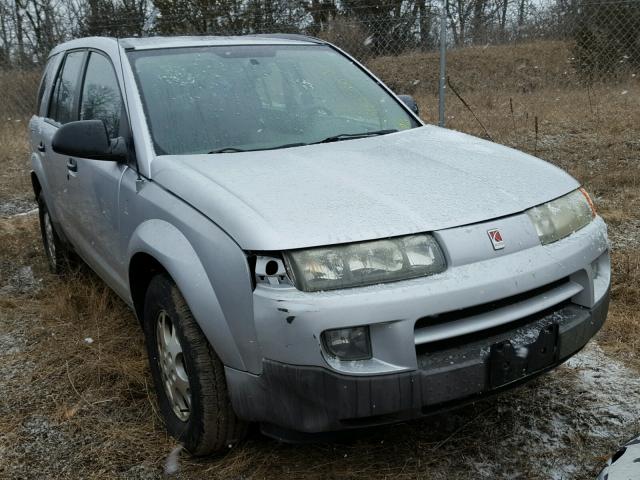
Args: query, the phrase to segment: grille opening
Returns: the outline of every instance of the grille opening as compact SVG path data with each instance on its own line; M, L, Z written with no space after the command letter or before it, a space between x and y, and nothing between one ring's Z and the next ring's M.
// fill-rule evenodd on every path
M462 309L422 318L417 320L415 324L414 330L437 325L462 319L493 311L543 294L569 282L569 277L565 278L525 292L498 300Z
M414 329L416 331L422 328L427 328L487 313L545 294L569 282L569 277L565 278L525 292L498 300L438 315L421 318L416 323ZM428 343L417 345L416 350L418 354L425 354L429 352L434 352L463 345L467 343L480 340L512 330L545 316L564 307L571 302L567 300L533 314L505 324L460 336Z
M416 352L418 356L430 354L461 347L473 342L478 342L495 336L499 336L509 331L515 330L528 324L533 323L548 315L552 314L562 309L570 304L570 300L566 300L546 309L540 311L536 313L502 325L464 335L441 340L424 344L416 345Z

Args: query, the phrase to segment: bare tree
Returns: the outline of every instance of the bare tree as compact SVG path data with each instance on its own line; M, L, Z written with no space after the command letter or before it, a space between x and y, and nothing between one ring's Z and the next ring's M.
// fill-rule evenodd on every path
M470 0L450 0L446 2L446 13L448 17L450 26L454 39L455 44L458 46L462 46L466 44L467 28L468 24L474 10L474 3Z
M150 4L149 0L85 0L79 4L80 34L84 36L93 35L103 35L117 37L139 36L143 34L143 30L149 16Z
M500 27L501 39L504 40L506 36L506 29L507 13L509 5L509 0L499 0L498 6L500 13L500 17L499 21Z
M0 46L0 66L9 66L11 62L11 53L13 44L13 40L11 32L11 11L8 4L3 1L0 4L0 41L2 42Z
M15 0L16 7L21 13L21 22L17 25L16 32L23 43L28 43L31 57L30 60L39 63L45 60L48 52L65 37L61 30L60 17L58 13L58 6L56 0Z

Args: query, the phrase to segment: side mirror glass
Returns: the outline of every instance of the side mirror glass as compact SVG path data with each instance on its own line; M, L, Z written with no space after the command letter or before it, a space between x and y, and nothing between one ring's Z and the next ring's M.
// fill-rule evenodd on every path
M127 151L124 138L120 137L112 140L109 137L105 124L100 120L83 120L68 123L60 127L54 135L52 139L52 148L55 152L66 156L91 159L95 160L116 161L121 161L125 159Z
M419 108L417 103L414 98L410 95L402 94L404 95L398 95L398 98L407 106L418 116L419 116Z

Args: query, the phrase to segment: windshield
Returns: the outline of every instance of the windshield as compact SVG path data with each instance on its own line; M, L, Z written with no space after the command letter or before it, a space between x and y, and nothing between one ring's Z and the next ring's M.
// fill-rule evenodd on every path
M135 51L128 53L141 94L152 138L157 154L179 154L210 153L269 149L354 138L361 134L383 134L415 127L419 124L380 86L352 62L327 46L294 46L252 45L248 46L216 46Z

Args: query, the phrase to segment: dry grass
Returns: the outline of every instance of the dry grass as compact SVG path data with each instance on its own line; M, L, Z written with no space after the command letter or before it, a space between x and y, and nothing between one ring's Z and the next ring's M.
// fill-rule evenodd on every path
M0 86L2 86L2 101L0 105L0 122L9 119L22 118L32 114L35 108L36 100L36 94L41 76L41 71L35 68L28 70L0 70Z
M37 218L31 214L0 223L2 285L12 285L22 265L31 265L35 281L30 291L22 294L9 291L0 296L1 331L10 334L0 345L11 345L16 353L4 358L0 372L4 400L0 407L0 446L14 446L0 457L0 478L13 478L17 471L4 469L21 463L28 477L36 476L39 471L47 477L55 476L60 466L57 459L47 459L47 450L56 455L71 455L74 461L68 473L85 478L103 478L104 472L117 473L125 466L159 462L170 444L155 412L143 341L137 321L131 312L96 276L85 267L61 280L53 277L47 272L39 237ZM20 320L18 325L7 325L13 319Z
M0 158L0 201L7 200L11 198L22 197L29 192L30 182L28 171L29 159L28 151L26 147L28 139L26 122L23 118L10 120L2 119L0 115L0 146L2 146L2 155Z
M538 42L526 44L483 47L473 47L449 51L447 55L447 73L454 85L466 92L514 92L527 93L542 89L573 86L580 82L570 67L571 57L569 47L564 42ZM429 53L418 52L397 57L379 57L368 62L369 67L397 92L414 94L418 93L437 94L439 67L439 56L437 52Z
M35 215L0 219L0 386L0 478L160 478L162 461L174 444L165 434L157 415L141 332L132 313L86 268L63 281L47 274ZM640 86L635 80L611 86L578 86L572 73L565 74L568 52L561 44L542 44L509 49L502 47L453 52L450 56L451 78L495 140L536 154L568 170L594 191L600 211L609 223L614 244L614 275L613 300L610 318L598 340L607 353L640 370L638 302L640 286L640 165ZM183 458L180 477L185 478L426 478L542 478L568 458L576 467L573 478L593 478L600 463L639 425L622 425L609 439L587 436L588 424L599 422L599 412L590 408L589 392L580 391L580 406L566 402L581 388L572 372L562 369L518 390L432 419L362 433L358 439L335 443L300 446L281 445L254 433L244 444L221 457L199 460ZM433 56L418 55L374 60L370 65L399 91L414 93L427 120L434 122L437 63ZM0 203L29 197L25 116L8 121L0 113L0 143L3 148L0 181ZM483 132L460 102L449 94L448 126L482 136ZM572 419L561 432L554 431L550 416ZM550 440L557 443L557 456L549 456L545 446ZM6 87L7 75L0 75L0 90Z

